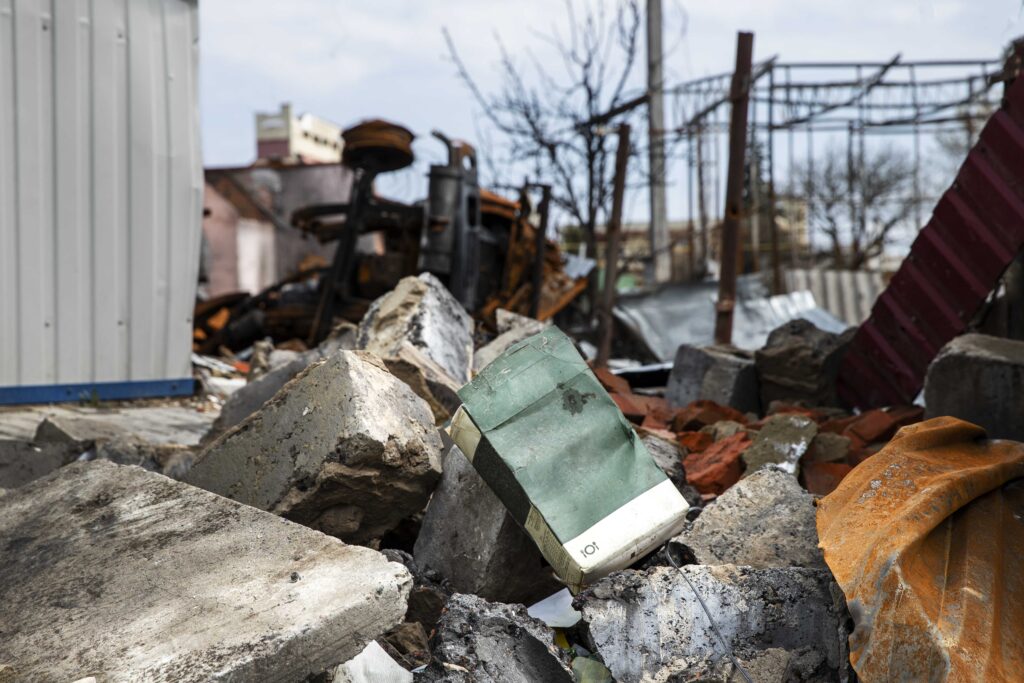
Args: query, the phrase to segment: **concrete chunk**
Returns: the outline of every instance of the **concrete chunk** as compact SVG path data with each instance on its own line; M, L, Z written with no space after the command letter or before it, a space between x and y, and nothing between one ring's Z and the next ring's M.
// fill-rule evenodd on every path
M767 419L755 438L751 446L745 450L742 457L746 465L746 474L748 475L764 467L773 466L795 476L797 475L800 461L809 448L817 433L817 424L811 419L805 416L796 414L778 414Z
M477 683L570 683L574 680L565 655L554 643L554 631L529 615L524 606L490 603L476 596L456 594L449 601L439 624L434 652L435 664L425 678L431 681L470 681Z
M418 348L405 341L391 356L383 359L386 366L393 375L407 384L418 396L426 401L432 410L436 423L440 424L450 418L461 403L457 393L459 385L446 371Z
M818 544L813 497L800 487L795 478L783 472L767 469L754 473L735 484L704 510L688 529L672 540L691 548L698 564L707 565L731 564L755 567L782 567L797 566L824 569L825 565Z
M944 347L928 368L924 391L926 418L949 416L960 418L985 428L990 438L1001 438L1024 441L1024 373L1024 342L976 334L968 334L956 338Z
M295 357L272 368L230 395L225 401L220 413L203 440L204 445L232 428L257 411L281 389L284 385L312 363L320 358L315 352L298 353Z
M125 681L300 681L352 658L370 641L401 620L412 579L405 568L368 549L353 546L249 507L138 468L98 462L72 464L0 499L0 599L6 616L0 646L0 664L13 668L18 680L73 681L90 675L106 683Z
M766 408L775 400L814 406L840 406L835 385L841 361L855 328L839 335L823 331L807 320L797 319L786 323L772 331L764 347L755 353L755 361L760 388L762 406Z
M411 276L402 279L394 289L373 302L359 325L356 344L358 348L370 351L383 358L395 355L406 341L416 347L445 370L457 383L462 384L469 380L473 353L473 320L442 283L433 274L423 273L417 277Z
M473 362L473 372L478 372L507 350L512 345L544 330L549 325L534 319L498 309L497 314L499 335L485 345L475 351Z
M740 660L753 661L765 650L780 648L802 657L803 670L792 672L792 680L820 681L841 679L839 671L846 667L845 603L828 570L799 568L754 568L723 565L715 566L656 567L643 572L627 570L609 576L583 594L580 601L590 642L620 683L638 683L642 681L692 680L706 669L708 662L727 656L698 600L698 594L707 606L726 642Z
M709 347L701 348L684 344L677 351L666 389L666 399L675 407L685 406L697 400L710 400L722 405L726 405L743 412L760 412L760 407L757 374L751 353L725 347Z
M492 601L530 604L562 588L535 545L457 447L453 446L445 458L442 478L428 505L414 549L415 562L421 570L439 572L457 592L471 593Z
M185 477L187 482L252 506L276 513L351 542L364 543L384 535L406 517L423 509L440 475L440 441L429 407L405 384L391 375L377 357L365 352L341 351L311 366L286 385L256 413L212 443Z
M0 488L12 489L22 486L74 461L79 455L79 448L73 443L34 443L18 440L0 440Z

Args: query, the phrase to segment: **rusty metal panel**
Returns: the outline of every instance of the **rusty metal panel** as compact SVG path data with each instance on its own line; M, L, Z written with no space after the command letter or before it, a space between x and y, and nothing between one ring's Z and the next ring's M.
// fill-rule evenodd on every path
M854 468L832 493L817 502L817 529L825 560L844 593L856 626L850 638L850 660L861 681L1017 681L1024 670L1024 641L1020 638L1024 617L1024 571L1019 560L1024 549L1024 445L1012 441L987 440L983 428L948 416L902 428L886 447Z
M1017 78L1007 91L1003 107L990 118L953 183L939 201L928 224L921 230L904 262L853 339L839 376L839 394L849 405L864 408L912 402L922 388L928 365L945 343L962 333L997 283L998 279L1024 244L1024 78Z
M197 100L198 16L196 0L0 0L0 394L13 396L12 388L163 381L190 377L191 312L194 304L202 208L202 179Z

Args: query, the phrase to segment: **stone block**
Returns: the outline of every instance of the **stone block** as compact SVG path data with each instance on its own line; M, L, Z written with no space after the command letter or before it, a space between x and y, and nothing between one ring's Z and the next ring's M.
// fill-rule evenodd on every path
M743 457L747 476L766 466L777 467L795 477L798 473L800 460L808 450L818 431L817 422L803 415L783 413L767 418L748 449L744 450Z
M776 470L762 470L743 479L727 490L702 512L689 528L672 540L690 547L698 564L707 565L731 564L763 568L796 566L824 569L825 565L818 544L813 497L801 488L794 477Z
M429 503L414 549L414 558L420 571L437 571L455 591L477 595L491 601L529 604L558 590L561 586L534 543L519 525L457 447L453 446L445 458L442 478Z
M567 655L556 645L554 631L541 622L529 616L525 607L487 602L478 596L457 594L449 600L435 636L434 664L425 676L426 681L470 681L477 683L572 683L574 678L568 665Z
M836 388L836 379L843 356L854 331L854 327L840 335L823 331L807 320L797 319L786 323L771 332L764 347L754 353L761 397L761 405L767 407L774 401L812 406L840 406Z
M418 348L407 342L402 344L396 352L383 359L386 366L393 375L407 384L417 395L429 404L437 424L448 420L461 403L457 393L460 386L446 371Z
M301 372L257 412L210 444L185 477L187 482L252 506L275 513L352 542L366 543L395 528L402 519L423 509L440 475L440 441L430 409L408 386L390 374L379 359L370 353L343 350Z
M101 681L299 681L321 673L355 656L367 643L401 621L412 580L406 569L372 550L356 547L261 511L144 470L98 461L72 464L5 496L0 503L0 594L5 616L0 647L0 663L14 669L17 681L74 681L90 675Z
M694 565L681 568L657 567L642 571L627 570L613 574L589 589L579 599L590 647L600 655L619 683L639 683L643 681L696 680L710 662L727 657L697 596L705 602L724 640L741 661L756 661L766 650L783 649L803 659L801 670L791 672L789 680L812 681L839 680L846 667L845 601L828 570L801 568L762 568Z
M76 444L67 442L47 443L35 443L13 439L11 440L0 440L0 489L14 489L46 475L72 462L78 457L80 450Z
M698 400L710 400L736 409L744 413L761 411L757 375L752 355L748 352L726 347L697 347L684 344L677 351L666 389L666 397L673 406L684 406Z
M544 330L549 325L534 319L508 312L503 309L498 309L497 314L499 335L492 340L475 351L473 362L473 371L478 372L503 353L512 345Z
M441 282L432 274L404 277L394 289L373 302L359 325L356 342L358 348L373 352L383 358L395 355L406 341L416 347L441 367L459 384L469 381L473 358L473 320Z

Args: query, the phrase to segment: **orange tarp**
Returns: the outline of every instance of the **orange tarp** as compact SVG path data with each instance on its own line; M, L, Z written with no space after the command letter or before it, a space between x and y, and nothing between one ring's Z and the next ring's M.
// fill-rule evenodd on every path
M817 526L824 557L845 594L856 627L850 638L850 660L862 681L1024 681L1024 444L987 439L983 428L946 416L902 428L885 448L853 469L832 493L818 502Z

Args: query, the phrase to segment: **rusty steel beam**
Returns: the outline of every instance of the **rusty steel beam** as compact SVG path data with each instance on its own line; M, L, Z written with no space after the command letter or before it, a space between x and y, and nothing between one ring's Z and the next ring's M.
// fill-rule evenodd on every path
M726 191L726 200L720 250L720 277L718 301L716 305L715 340L717 344L731 344L732 335L733 311L735 305L738 251L740 247L739 232L743 209L743 188L747 130L749 91L753 45L753 33L739 31L737 39L736 64L730 89L732 102L730 128L729 162Z

